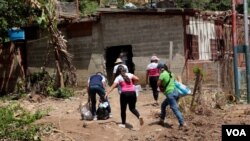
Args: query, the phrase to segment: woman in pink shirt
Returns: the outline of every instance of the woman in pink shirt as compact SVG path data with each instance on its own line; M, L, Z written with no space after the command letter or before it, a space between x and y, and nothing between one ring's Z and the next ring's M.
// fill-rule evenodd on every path
M106 94L106 97L112 92L114 88L119 85L121 88L120 100L121 116L122 124L118 125L121 127L125 128L126 126L126 110L128 104L129 106L129 108L132 113L139 119L140 125L143 125L143 119L136 108L136 103L137 99L136 92L134 84L134 82L139 80L139 78L133 74L129 73L126 73L126 72L125 68L121 65L119 65L117 71L118 75L115 79L110 89Z
M148 85L148 80L150 85L150 86L152 89L153 95L155 102L154 104L155 106L158 105L158 99L159 91L157 90L158 88L157 83L160 73L160 71L158 67L157 69L159 58L157 56L153 55L151 58L151 60L150 65L149 63L146 69L146 85Z

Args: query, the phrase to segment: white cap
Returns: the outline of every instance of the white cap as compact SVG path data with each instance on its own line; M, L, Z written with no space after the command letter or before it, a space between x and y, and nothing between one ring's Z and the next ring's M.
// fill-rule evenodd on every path
M151 62L153 60L157 60L157 61L161 60L156 56L155 55L151 57Z

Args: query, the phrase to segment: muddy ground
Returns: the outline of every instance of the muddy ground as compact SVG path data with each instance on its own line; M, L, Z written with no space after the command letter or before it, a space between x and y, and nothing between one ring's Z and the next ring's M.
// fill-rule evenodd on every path
M250 105L242 104L227 104L222 107L216 108L208 104L198 107L195 112L191 112L188 110L188 98L190 101L190 97L183 97L181 101L185 100L186 102L186 112L183 111L185 108L182 109L185 120L188 126L186 129L179 130L177 120L168 106L167 118L165 121L165 126L161 126L156 123L159 119L160 106L154 106L153 97L150 90L145 90L141 91L137 101L137 108L143 117L145 122L143 126L140 126L137 118L127 109L127 128L121 128L117 126L121 122L120 115L119 95L115 89L110 96L110 100L112 108L113 117L107 120L89 121L82 120L78 109L81 102L87 102L87 94L83 91L78 91L74 97L63 100L51 98L47 98L37 101L31 101L25 100L21 103L28 109L33 111L37 109L49 109L48 115L36 122L42 125L42 140L47 141L126 141L173 141L177 140L192 141L214 141L221 140L221 126L224 124L250 124L250 113L248 109L250 109ZM164 96L160 93L160 102L163 102Z

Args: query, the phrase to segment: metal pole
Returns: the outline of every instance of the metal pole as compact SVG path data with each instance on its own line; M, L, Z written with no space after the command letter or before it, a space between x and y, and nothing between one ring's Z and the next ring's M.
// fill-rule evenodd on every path
M238 70L238 62L237 47L236 29L236 15L235 4L235 0L232 0L232 29L233 41L232 39L233 43L232 41L233 47L233 55L234 71L234 76L235 92L236 100L238 101L240 97L239 89L239 85Z
M247 0L244 0L244 23L245 39L245 54L246 64L246 68L247 84L247 102L249 105L250 101L250 59L249 44L249 33L248 28L249 30L248 25L248 5Z

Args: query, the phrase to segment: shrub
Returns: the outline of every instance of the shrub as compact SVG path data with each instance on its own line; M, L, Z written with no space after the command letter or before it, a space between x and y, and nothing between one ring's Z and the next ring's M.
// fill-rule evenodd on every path
M59 89L55 91L51 88L47 90L49 91L48 92L49 96L60 98L67 98L72 97L74 93L69 89L67 88L59 88Z
M39 135L39 126L37 125L31 124L35 121L43 117L46 113L46 112L41 111L37 111L33 114L29 112L24 109L18 104L13 103L6 106L1 106L0 109L0 139L7 140L5 141L12 140L30 140L28 141L40 140Z

